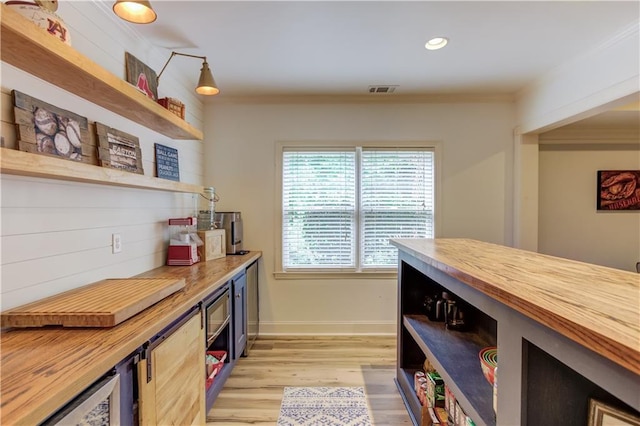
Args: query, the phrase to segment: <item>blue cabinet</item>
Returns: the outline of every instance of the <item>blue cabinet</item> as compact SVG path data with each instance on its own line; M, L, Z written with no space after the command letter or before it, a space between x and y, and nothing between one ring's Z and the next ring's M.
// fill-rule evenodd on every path
M237 275L232 279L233 299L233 334L234 338L233 357L236 361L244 352L246 347L247 341L247 278L244 270L242 273Z

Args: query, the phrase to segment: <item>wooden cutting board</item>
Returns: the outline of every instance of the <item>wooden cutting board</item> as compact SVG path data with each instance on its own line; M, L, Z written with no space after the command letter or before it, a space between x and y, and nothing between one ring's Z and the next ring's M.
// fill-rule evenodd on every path
M66 292L6 311L1 314L1 326L6 327L38 327L52 325L60 325L64 327L113 327L186 286L185 279L165 278L131 278L129 279L108 279L86 286Z

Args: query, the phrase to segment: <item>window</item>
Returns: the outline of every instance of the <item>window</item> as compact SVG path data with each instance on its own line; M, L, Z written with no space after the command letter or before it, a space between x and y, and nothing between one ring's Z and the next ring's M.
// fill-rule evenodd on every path
M367 271L397 267L397 250L387 241L391 238L422 238L434 236L434 169L435 157L433 148L387 148L375 146L370 147L318 148L284 146L281 151L282 183L282 271L328 270L333 271Z

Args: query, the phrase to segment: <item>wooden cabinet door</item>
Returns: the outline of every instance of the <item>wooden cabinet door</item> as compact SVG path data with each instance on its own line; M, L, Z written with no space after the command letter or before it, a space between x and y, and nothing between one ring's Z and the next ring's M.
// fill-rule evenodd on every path
M233 333L234 337L234 359L238 359L243 353L247 343L247 314L246 310L247 304L247 298L246 275L243 274L233 280L234 303L233 317L234 329Z
M138 364L139 401L140 425L202 425L206 423L204 367L205 363L204 330L202 326L200 312L198 312L151 351L150 355ZM151 363L151 376L148 382L147 364Z

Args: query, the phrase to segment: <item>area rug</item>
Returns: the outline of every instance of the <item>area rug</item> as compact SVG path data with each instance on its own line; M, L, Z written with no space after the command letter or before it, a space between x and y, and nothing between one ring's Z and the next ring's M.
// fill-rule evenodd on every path
M373 425L370 416L364 388L360 387L285 387L277 425L282 426L369 426Z

